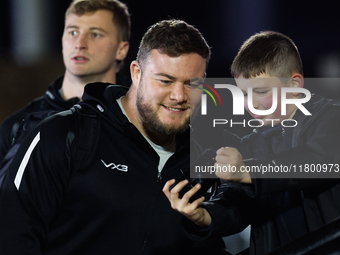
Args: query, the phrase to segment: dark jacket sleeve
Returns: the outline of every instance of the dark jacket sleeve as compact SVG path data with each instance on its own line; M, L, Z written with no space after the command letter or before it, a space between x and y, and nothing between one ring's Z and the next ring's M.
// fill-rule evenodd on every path
M251 219L249 213L254 208L254 199L251 199L243 190L238 183L225 182L219 188L219 193L210 201L202 203L201 206L207 210L212 218L212 223L210 227L206 229L197 226L185 217L183 217L182 224L187 235L192 239L197 241L212 237L213 236L227 236L243 231L250 223Z
M2 161L7 153L11 147L13 138L14 138L19 127L25 116L25 112L24 109L22 109L6 118L2 123L0 127L0 162Z
M19 149L5 177L0 194L0 241L1 253L6 255L15 254L40 254L46 240L50 223L58 212L67 186L70 174L69 157L68 155L69 147L66 141L69 122L59 122L58 120L62 116L55 116L44 121L33 130L25 139Z
M30 102L27 106L19 110L8 117L3 121L0 127L0 163L4 158L5 156L8 152L12 145L12 141L15 137L20 126L28 113L45 110L42 103L43 101L43 97L39 97Z
M202 204L208 211L212 218L212 225L207 229L202 229L196 226L187 219L183 219L183 225L188 236L195 240L201 240L213 235L219 235L224 236L236 233L242 230L249 224L265 222L284 211L285 204L274 206L271 200L265 200L275 198L275 196L284 195L286 191L292 191L307 190L322 194L327 189L331 190L339 181L339 179L329 178L322 179L318 178L308 178L308 172L304 178L270 178L264 179L264 176L258 175L253 178L254 184L245 184L229 183L227 187L214 200ZM310 166L312 164L340 164L340 112L338 107L332 107L317 118L315 122L303 130L296 139L300 139L297 147L291 149L284 152L268 155L261 158L249 160L246 164L251 165L297 165L306 164ZM329 204L328 207L323 207L323 210L329 210ZM268 196L265 194L273 194L274 196ZM275 203L281 201L276 199Z
M299 139L298 146L283 152L269 155L259 159L253 159L245 162L246 165L253 166L285 166L291 169L288 179L284 177L285 173L275 174L270 177L277 176L280 178L267 178L261 173L251 173L254 183L254 192L248 192L253 196L276 192L297 190L312 189L316 186L321 187L331 187L340 181L336 177L340 172L339 166L340 162L340 107L332 107L314 121L312 125L308 126L296 139ZM316 172L312 173L310 169L316 166L323 167L327 167L327 175L323 175L324 178L319 178ZM296 173L292 173L295 167Z

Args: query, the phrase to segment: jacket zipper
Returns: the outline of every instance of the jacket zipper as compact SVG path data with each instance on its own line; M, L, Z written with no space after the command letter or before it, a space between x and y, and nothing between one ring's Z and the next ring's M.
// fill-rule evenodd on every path
M155 215L155 210L157 207L158 202L159 188L160 183L161 185L162 179L161 172L158 172L157 177L157 187L155 199L155 203L153 207L152 219L154 219ZM143 243L142 251L142 255L143 254L147 243L153 227L154 221L152 221L151 224L151 230L150 228Z
M157 183L160 183L162 180L161 172L158 172L157 179Z

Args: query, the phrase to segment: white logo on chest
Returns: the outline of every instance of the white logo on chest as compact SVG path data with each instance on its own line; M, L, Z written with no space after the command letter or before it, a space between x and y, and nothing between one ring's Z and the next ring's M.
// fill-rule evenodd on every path
M106 168L110 168L112 170L116 169L120 171L126 172L128 171L128 167L127 165L115 164L114 163L106 164L102 159L101 161L104 165Z

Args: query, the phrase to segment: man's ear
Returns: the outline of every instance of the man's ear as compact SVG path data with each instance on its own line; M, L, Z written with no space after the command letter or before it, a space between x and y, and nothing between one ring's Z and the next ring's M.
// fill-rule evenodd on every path
M141 77L141 69L138 61L132 61L131 65L130 66L130 70L132 82L134 86L138 87Z
M299 88L303 88L304 84L304 79L302 75L298 73L296 73L291 76L291 87ZM298 93L292 93L293 96L299 96L300 93L296 92Z
M121 41L119 44L116 55L116 60L122 61L126 58L129 48L129 42L125 41Z

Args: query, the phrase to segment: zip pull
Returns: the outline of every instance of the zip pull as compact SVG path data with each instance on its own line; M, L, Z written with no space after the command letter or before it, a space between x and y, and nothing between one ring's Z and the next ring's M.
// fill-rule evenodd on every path
M158 172L157 178L157 182L161 182L162 180L161 172Z

